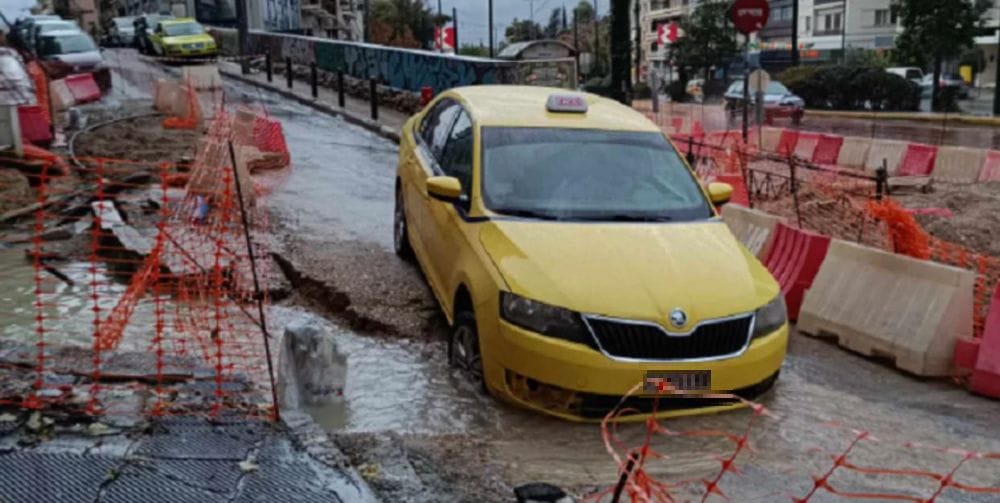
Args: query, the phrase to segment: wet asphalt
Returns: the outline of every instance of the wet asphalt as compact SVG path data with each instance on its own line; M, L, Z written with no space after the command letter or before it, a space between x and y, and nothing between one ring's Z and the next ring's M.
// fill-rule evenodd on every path
M295 170L284 185L268 199L277 253L296 277L291 309L326 325L348 360L347 383L343 402L311 411L318 422L339 435L399 434L413 442L435 444L441 463L468 463L468 457L446 453L473 447L488 459L505 485L547 480L583 494L608 486L617 479L616 466L604 446L599 425L570 423L511 408L479 393L446 365L444 335L447 329L417 268L396 258L391 250L393 189L397 150L393 143L357 126L244 84L226 83L227 100L261 103L283 123ZM812 476L825 472L861 429L873 435L853 450L848 460L863 467L921 470L944 474L962 460L962 454L913 446L919 444L962 450L1000 453L1000 402L972 396L950 382L909 377L885 364L850 353L829 342L794 334L779 382L760 402L772 413L758 421L748 434L752 449L736 458L741 474L729 473L722 480L722 490L735 501L787 501L790 495L803 496L813 487ZM648 473L662 481L685 484L671 492L682 498L697 497L702 491L700 482L719 471L718 457L733 451L726 439L660 435L652 446L666 457L647 462ZM840 490L930 497L940 484L934 478L864 473L840 468L830 482ZM753 413L742 411L665 421L663 425L674 431L715 430L741 435ZM1000 486L1000 459L972 459L955 474L959 482L984 486ZM966 493L949 487L936 501L996 501L1000 495ZM646 431L642 424L623 426L619 432L625 445L638 445ZM132 69L139 77L134 89L149 88L141 71ZM823 492L811 501L833 501L837 498Z

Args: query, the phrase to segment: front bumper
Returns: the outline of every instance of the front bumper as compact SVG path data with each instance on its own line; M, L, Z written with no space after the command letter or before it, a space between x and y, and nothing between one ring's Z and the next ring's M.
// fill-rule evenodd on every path
M644 381L646 371L680 371L711 370L712 391L716 393L732 393L749 400L767 390L773 383L785 357L788 338L788 325L766 336L754 340L746 351L736 357L706 362L644 362L638 363L615 361L590 348L529 332L500 320L496 327L489 354L484 353L487 385L500 398L524 407L570 420L585 421L600 420L617 405L622 396ZM656 417L668 417L716 412L745 406L741 401L687 396L661 398ZM645 397L629 397L624 405L638 411L621 420L642 420L652 413L653 399Z
M217 49L215 46L198 48L185 48L181 46L169 46L165 48L165 56L174 57L208 57L217 55Z

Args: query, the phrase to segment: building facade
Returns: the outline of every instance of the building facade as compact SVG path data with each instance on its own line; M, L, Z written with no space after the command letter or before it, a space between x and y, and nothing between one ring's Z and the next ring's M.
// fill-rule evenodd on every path
M698 4L698 0L639 0L639 18L641 49L642 80L649 82L654 74L659 82L666 82L672 79L672 66L669 61L670 44L668 40L660 40L660 26L668 27L673 23L679 23L681 19L689 15Z

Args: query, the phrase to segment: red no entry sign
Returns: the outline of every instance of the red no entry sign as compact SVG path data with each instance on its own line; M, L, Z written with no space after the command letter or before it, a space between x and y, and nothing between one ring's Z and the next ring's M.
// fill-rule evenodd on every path
M737 30L744 34L749 34L759 31L766 25L769 15L769 5L767 0L736 0L733 5L730 11L730 16L733 23Z

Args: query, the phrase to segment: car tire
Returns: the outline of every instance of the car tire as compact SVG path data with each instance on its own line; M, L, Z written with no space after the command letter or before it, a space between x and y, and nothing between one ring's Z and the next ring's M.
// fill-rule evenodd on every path
M448 357L449 365L459 369L470 382L484 392L487 391L483 370L481 348L478 335L477 325L474 313L470 311L459 311L455 316L448 344Z
M410 241L408 226L403 198L403 193L401 188L397 188L395 197L394 218L393 230L394 236L394 250L397 256L407 261L412 261L414 257L413 250Z

